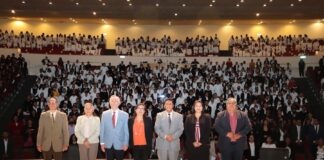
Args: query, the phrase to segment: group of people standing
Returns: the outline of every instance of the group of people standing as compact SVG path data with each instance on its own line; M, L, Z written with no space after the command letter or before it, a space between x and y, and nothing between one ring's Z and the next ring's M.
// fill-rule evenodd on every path
M202 159L209 160L210 137L212 125L210 115L203 112L203 105L201 101L195 101L193 107L193 114L187 116L184 122L183 115L178 113L173 110L174 104L173 99L166 99L163 105L165 110L157 114L154 126L153 128L153 121L145 115L146 108L144 104L139 104L134 108L135 114L133 117L129 118L128 114L118 108L121 103L119 96L114 95L109 98L110 109L102 113L101 121L98 117L93 116L94 109L91 102L85 102L84 115L78 117L75 129L81 160L92 160L96 159L99 147L106 155L106 159L111 160L115 159L120 160L124 159L124 152L130 149L134 160L145 160L149 158L151 154L153 134L153 129L157 135L156 140L156 146L158 158L162 160L175 160L178 158L180 149L180 137L184 131L186 151L190 160ZM225 111L219 113L215 121L215 128L219 135L219 147L223 160L237 160L242 159L244 149L247 142L246 136L251 129L251 126L247 114L237 110L237 103L235 98L228 98ZM37 139L37 147L38 151L42 152L45 160L52 159L52 155L55 160L62 159L62 152L67 150L69 142L68 123L66 114L57 110L57 99L52 97L48 101L49 110L41 114Z

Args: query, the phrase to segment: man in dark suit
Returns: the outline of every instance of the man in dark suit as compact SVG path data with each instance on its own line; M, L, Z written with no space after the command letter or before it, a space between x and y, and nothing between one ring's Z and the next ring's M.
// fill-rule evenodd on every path
M219 135L219 141L218 146L220 149L221 155L223 160L242 160L244 150L246 149L247 144L247 140L246 135L251 131L251 125L248 118L247 114L238 110L237 109L237 103L235 98L228 98L226 105L226 110L218 113L217 117L215 121L215 128Z
M309 141L309 142L311 145L311 151L314 158L315 158L315 157L317 150L317 142L320 138L324 138L324 130L323 126L322 126L317 118L313 118L313 124L310 126L309 127L307 133Z
M9 135L7 131L4 131L2 135L2 139L0 141L0 158L1 160L6 159L10 159L12 158L13 148L13 144L11 140L10 138L9 140Z
M293 147L296 152L297 153L301 153L305 152L303 150L303 146L305 134L305 130L303 125L302 127L302 122L299 118L297 121L296 119L295 125L291 126L290 131L290 135L292 142Z

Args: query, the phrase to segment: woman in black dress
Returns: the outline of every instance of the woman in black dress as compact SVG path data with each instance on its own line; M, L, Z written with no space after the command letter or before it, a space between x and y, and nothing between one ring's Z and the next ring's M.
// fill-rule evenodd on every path
M210 139L211 125L211 118L209 114L207 114L203 113L203 106L202 102L198 101L195 101L193 106L194 110L194 114L188 115L186 119L184 128L185 132L185 143L188 155L189 160L209 160L210 155L209 154L210 142L209 137Z

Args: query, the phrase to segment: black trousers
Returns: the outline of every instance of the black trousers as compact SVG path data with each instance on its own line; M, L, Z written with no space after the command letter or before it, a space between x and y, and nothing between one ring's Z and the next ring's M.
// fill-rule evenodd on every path
M122 150L115 150L113 145L111 148L106 148L106 159L109 160L114 160L116 157L116 160L123 160L124 156L124 151Z
M150 152L148 150L148 146L146 145L135 145L137 146L133 146L133 156L134 160L147 160L149 158L150 154Z
M244 148L238 147L240 146L234 143L228 148L223 148L221 151L222 160L242 160L243 156Z

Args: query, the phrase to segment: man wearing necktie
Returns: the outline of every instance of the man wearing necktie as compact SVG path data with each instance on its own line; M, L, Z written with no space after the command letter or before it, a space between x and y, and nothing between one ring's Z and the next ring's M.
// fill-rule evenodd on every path
M106 153L106 156L107 160L112 160L115 158L118 160L122 160L124 156L124 152L128 149L129 136L128 125L128 121L129 115L125 112L121 110L118 108L121 103L120 98L114 95L110 97L109 102L111 109L107 110L108 111L103 112L101 120L100 133L100 138L101 150Z
M164 105L165 111L158 113L156 118L155 127L155 131L158 136L156 142L156 147L158 154L158 158L161 160L176 160L178 157L180 149L180 137L182 134L184 129L183 122L183 117L182 115L178 113L173 111L174 104L172 99L169 99L165 100Z
M9 137L9 135L7 131L4 131L2 134L2 139L0 139L0 158L1 160L4 159L11 159L12 157L14 147L12 141Z
M226 105L226 110L218 113L217 117L215 121L215 128L219 136L219 141L218 146L220 149L222 160L242 160L243 153L247 146L247 139L246 135L251 131L251 125L249 120L247 114L237 109L237 103L235 98L228 98Z
M37 151L42 152L45 160L52 160L52 156L53 156L55 160L62 160L63 156L62 152L68 150L69 140L68 122L66 114L57 110L57 99L53 97L52 97L48 100L48 104L49 110L41 114L39 122L39 127L37 137Z

